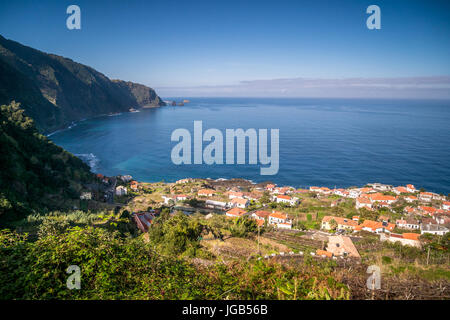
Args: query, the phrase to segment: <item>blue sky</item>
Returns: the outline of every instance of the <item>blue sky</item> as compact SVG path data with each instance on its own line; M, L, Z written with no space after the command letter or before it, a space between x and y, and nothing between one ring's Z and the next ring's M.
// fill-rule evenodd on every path
M24 1L18 0L0 2L0 35L44 51L66 56L78 62L89 65L110 77L138 82L158 88L237 85L242 81L300 78L318 78L327 79L450 76L450 1L389 0L385 1L330 0L302 1L213 1L78 1ZM82 30L68 30L65 23L67 16L66 9L72 3L81 7ZM366 7L376 3L381 9L381 30L368 30L366 26Z

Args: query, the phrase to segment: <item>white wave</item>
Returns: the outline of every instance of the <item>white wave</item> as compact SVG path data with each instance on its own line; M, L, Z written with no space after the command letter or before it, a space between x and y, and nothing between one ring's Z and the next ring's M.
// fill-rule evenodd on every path
M90 153L88 154L75 154L75 156L76 156L81 159L81 160L87 164L88 164L92 171L96 171L98 167L98 165L100 161L94 154Z

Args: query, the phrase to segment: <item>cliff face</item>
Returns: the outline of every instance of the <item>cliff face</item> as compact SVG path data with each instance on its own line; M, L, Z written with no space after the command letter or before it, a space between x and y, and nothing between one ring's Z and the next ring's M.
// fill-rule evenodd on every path
M20 102L27 115L34 119L37 127L42 131L51 131L65 126L75 121L107 113L127 111L131 108L136 108L146 106L161 106L165 104L153 89L140 84L118 80L113 81L101 73L89 67L60 56L45 53L4 38L0 35L0 104L7 104L14 100Z

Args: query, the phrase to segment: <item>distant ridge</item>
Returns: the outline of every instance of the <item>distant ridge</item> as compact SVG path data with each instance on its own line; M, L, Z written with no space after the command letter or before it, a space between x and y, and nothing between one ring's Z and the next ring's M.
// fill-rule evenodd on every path
M65 127L74 121L99 115L127 111L131 108L147 106L161 106L166 105L153 89L141 84L117 80L111 80L101 73L92 68L60 56L45 53L0 36L0 104L8 104L13 100L20 102L27 115L34 119L37 127L41 132L47 132Z

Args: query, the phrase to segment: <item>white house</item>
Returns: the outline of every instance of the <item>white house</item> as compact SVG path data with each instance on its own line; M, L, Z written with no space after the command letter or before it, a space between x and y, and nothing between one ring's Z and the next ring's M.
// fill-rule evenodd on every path
M412 193L418 192L417 191L414 185L410 184L407 184L406 187L407 192Z
M443 201L442 205L442 209L445 210L450 210L450 201Z
M358 198L360 196L361 192L359 189L351 189L347 192L349 192L348 197L354 199Z
M411 203L418 200L419 199L415 196L407 196L403 199L409 203Z
M226 216L234 218L243 216L246 212L246 211L240 208L236 207L229 210L226 212Z
M365 208L371 209L372 207L372 203L369 198L365 197L358 197L356 200L356 209Z
M243 194L244 193L240 192L229 191L228 193L229 199L239 198L243 198Z
M268 219L269 224L275 225L280 228L287 229L291 229L292 227L292 222L288 219L287 215L281 212L273 211L269 214Z
M92 198L92 193L90 192L84 192L80 195L80 199L83 200L91 200Z
M131 181L133 179L131 175L123 175L119 177L123 182L127 183Z
M118 196L122 196L127 194L127 188L123 186L117 186L115 190L115 194Z
M205 203L206 207L213 208L225 209L226 208L229 206L227 202L215 200L206 200Z
M230 206L234 207L243 208L247 208L249 206L250 202L248 199L240 198L233 198L229 204Z
M421 234L430 233L430 234L439 235L443 235L450 231L449 230L448 228L435 224L423 224L421 230Z
M275 201L278 203L286 203L290 205L294 205L297 204L298 200L298 198L297 197L293 197L286 195L278 195L275 197Z

